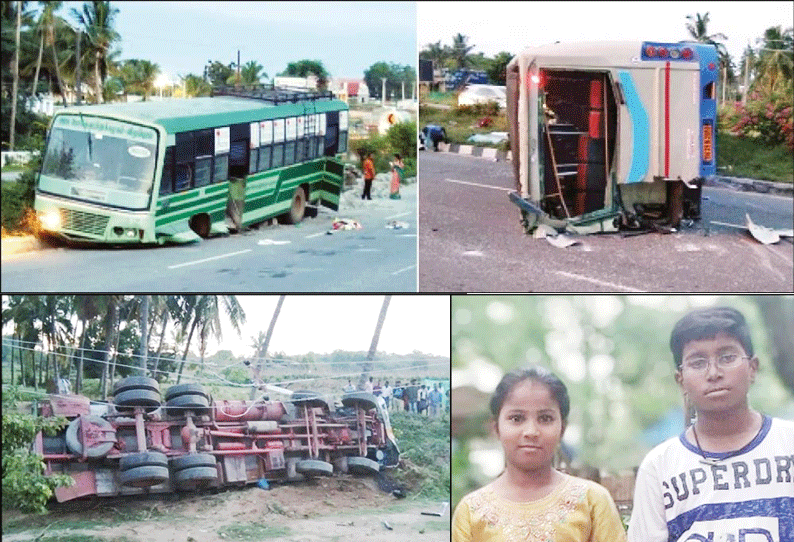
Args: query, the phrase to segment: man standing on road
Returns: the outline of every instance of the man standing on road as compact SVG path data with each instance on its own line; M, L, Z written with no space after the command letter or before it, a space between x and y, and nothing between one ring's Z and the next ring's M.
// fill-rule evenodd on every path
M372 152L366 154L366 158L363 163L364 177L364 187L361 199L371 200L371 193L370 195L371 188L375 175L374 165L372 159Z

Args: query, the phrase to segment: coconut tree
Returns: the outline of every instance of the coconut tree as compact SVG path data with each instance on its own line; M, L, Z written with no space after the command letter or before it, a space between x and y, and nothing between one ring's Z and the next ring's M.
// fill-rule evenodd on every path
M692 38L699 42L712 45L716 47L718 53L721 71L723 74L723 103L725 99L724 95L726 86L735 80L732 63L724 44L716 40L726 40L727 36L722 33L708 34L708 25L710 21L710 15L707 11L704 15L697 13L693 16L687 14L686 19L691 21L685 25Z
M72 14L82 27L83 34L87 39L87 50L93 58L95 97L97 103L101 103L102 97L102 86L108 72L108 56L112 45L120 39L120 34L114 29L115 18L119 11L111 6L109 1L93 0L95 1L84 3L82 11L72 8Z
M119 74L124 85L124 91L126 95L130 91L143 93L143 100L146 101L151 94L154 88L155 79L160 72L159 66L149 60L135 59L130 59L123 62L119 70Z
M254 337L254 344L256 351L255 355L257 364L255 369L252 388L250 394L250 399L253 400L257 390L257 382L259 379L264 361L274 329L277 320L284 300L286 296L280 295L266 335L260 331L256 339Z
M469 45L468 42L469 37L459 33L453 37L452 47L450 57L455 60L455 62L458 69L466 69L471 63L471 59L469 58L470 52L474 49L474 45Z
M764 36L757 41L760 46L758 57L758 82L771 94L777 90L782 90L793 80L794 60L794 39L791 27L783 31L781 26L766 28Z
M251 86L254 85L259 85L262 78L267 78L267 73L261 73L264 67L252 60L244 64L241 68L241 74L242 84Z
M362 373L359 379L358 387L362 390L366 382L367 376L373 367L373 362L376 352L377 346L382 328L390 302L391 296L387 294L384 298L368 353L366 362L362 366Z

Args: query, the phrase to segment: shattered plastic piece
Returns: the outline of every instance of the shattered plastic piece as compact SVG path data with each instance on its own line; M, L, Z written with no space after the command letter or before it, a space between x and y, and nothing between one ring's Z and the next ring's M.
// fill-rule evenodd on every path
M546 240L552 245L558 248L566 248L576 244L580 244L579 240L572 239L566 235L560 234L555 236L546 236Z
M386 226L387 229L405 229L409 228L409 224L407 222L399 221L395 221L390 221Z
M288 244L292 242L287 240L285 241L278 241L270 239L263 239L258 241L257 245L279 245Z
M441 503L442 507L441 510L436 512L428 511L422 511L421 514L423 515L427 515L440 517L444 515L446 512L449 505L449 503L447 502L443 502Z
M778 232L770 228L754 224L749 215L749 213L746 213L746 223L748 229L755 239L764 244L773 244L780 241L780 236Z
M361 225L358 221L350 219L340 219L338 218L334 220L332 227L333 230L358 230L363 229Z
M383 523L386 529L391 530L393 530L393 528L386 520L382 520Z
M557 230L550 225L541 223L537 227L533 233L533 238L539 239L546 238L549 236L557 236L558 234Z

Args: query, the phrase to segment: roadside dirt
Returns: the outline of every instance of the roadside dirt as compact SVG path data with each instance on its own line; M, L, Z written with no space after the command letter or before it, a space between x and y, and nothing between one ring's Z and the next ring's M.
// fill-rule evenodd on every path
M217 542L275 540L290 542L373 540L385 542L445 542L449 540L450 513L448 507L441 518L420 513L442 511L442 503L407 499L399 500L378 490L373 480L340 475L331 478L293 484L273 485L269 491L252 486L215 493L176 494L78 501L55 505L50 513L44 516L26 515L7 511L3 513L3 542L79 540L111 542Z

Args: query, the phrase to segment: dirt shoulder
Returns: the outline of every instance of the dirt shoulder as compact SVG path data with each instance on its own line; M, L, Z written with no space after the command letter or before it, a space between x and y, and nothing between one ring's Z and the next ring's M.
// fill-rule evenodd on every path
M436 542L449 541L450 516L448 508L442 517L421 514L442 509L441 503L407 499L399 500L378 490L373 480L341 475L331 478L293 484L275 485L269 491L250 486L213 494L188 494L156 495L133 498L103 499L58 504L45 516L26 515L7 511L3 513L3 542L56 542L213 542L278 540L288 542L342 541L359 540Z

